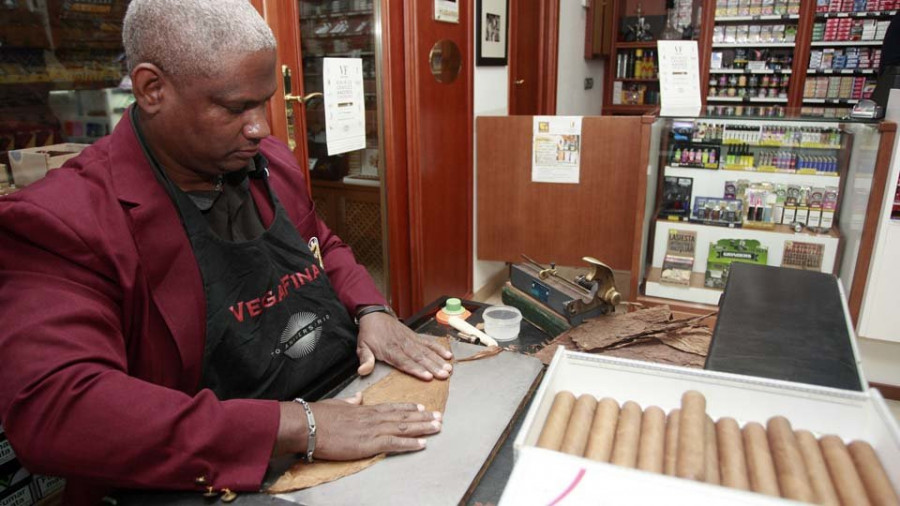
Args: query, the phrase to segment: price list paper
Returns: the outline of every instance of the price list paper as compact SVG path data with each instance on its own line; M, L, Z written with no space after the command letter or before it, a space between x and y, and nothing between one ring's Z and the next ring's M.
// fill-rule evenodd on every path
M535 116L533 120L532 165L532 182L579 184L580 168L582 129L582 116Z
M701 108L698 47L696 41L658 41L658 51L661 107L660 116L682 116L695 117L699 115Z
M324 82L324 98L327 152L329 156L366 148L366 122L362 65L362 58L324 58L323 66Z

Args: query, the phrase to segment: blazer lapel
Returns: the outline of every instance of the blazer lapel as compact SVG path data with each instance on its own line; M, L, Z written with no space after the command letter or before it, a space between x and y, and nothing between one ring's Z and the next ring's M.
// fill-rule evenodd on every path
M133 237L154 300L179 349L185 377L193 381L191 387L195 388L201 376L206 327L206 306L202 280L193 251L176 208L164 188L159 184L134 132L130 119L130 111L126 111L113 133L110 151L111 178L119 200L131 219Z

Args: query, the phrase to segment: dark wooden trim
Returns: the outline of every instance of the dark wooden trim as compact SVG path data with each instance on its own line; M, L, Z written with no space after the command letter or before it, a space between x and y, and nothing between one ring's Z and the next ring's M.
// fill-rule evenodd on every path
M260 11L272 29L277 41L277 52L276 71L278 75L276 92L267 104L267 114L272 134L286 143L288 142L288 132L285 108L283 81L281 77L281 65L287 65L292 71L293 94L305 95L300 37L299 12L296 2L283 2L276 0L252 0L253 5ZM306 140L306 120L304 107L291 104L294 113L296 146L293 152L304 175L307 183L307 191L311 191L311 183L308 167L308 148Z
M467 152L466 156L467 162L464 168L467 206L466 211L467 229L465 250L467 270L466 290L465 297L470 299L474 292L474 247L475 233L474 210L474 149L475 145L474 114L474 75L475 59L470 45L463 58L464 77L466 84L466 98L467 122L465 135L467 139ZM469 12L466 35L470 42L475 34L478 21L473 10ZM510 30L507 29L507 37Z
M516 107L515 93L516 67L516 60L518 53L518 45L515 43L518 32L518 4L520 0L509 0L507 5L508 7L508 26L507 35L508 47L507 54L508 58L507 73L507 114L512 114ZM477 8L472 15L473 18L479 14ZM474 30L478 30L478 23L474 22ZM476 34L476 38L480 38L480 33L472 32ZM476 45L476 51L478 50Z
M389 0L381 0L381 41L382 57L380 98L382 103L383 119L384 176L383 181L386 187L387 203L382 208L382 212L386 213L390 295L391 305L401 318L408 316L414 311L412 300L412 278L411 273L409 219L409 189L407 165L406 82L404 31L404 12L403 3Z
M788 93L788 108L798 108L802 106L806 74L810 59L810 46L815 18L816 1L801 1L798 24L793 57L792 70L790 78L791 82Z
M870 381L869 385L870 387L878 389L881 394L884 398L896 401L900 401L900 386L896 385L891 385L879 383L871 383Z
M709 76L712 48L713 29L715 21L716 2L713 0L706 0L702 3L703 13L702 11L701 30L698 40L699 71L702 109L699 114L704 115L709 89Z
M881 137L877 154L865 218L863 226L851 288L848 298L848 306L853 326L857 326L871 261L880 217L882 213L882 206L890 172L890 165L896 134L896 124L884 121L881 131Z
M540 41L539 45L541 49L540 61L538 71L543 78L539 83L538 90L538 114L543 115L555 115L557 103L558 65L559 20L560 0L541 0L541 14L539 19L540 31Z
M641 253L644 242L643 229L643 224L645 217L648 177L646 169L649 162L649 157L652 125L656 118L652 113L642 116L640 141L641 145L639 166L637 172L637 189L635 197L635 217L632 244L632 258L630 270L629 293L632 301L636 300L640 293L639 289L641 268Z
M610 107L613 106L612 99L613 86L616 76L619 38L620 8L620 0L606 0L612 4L612 17L610 42L610 51L604 69L604 80L602 110L602 114L611 114Z
M536 91L538 95L536 115L556 115L557 102L558 68L559 16L559 0L539 0L539 37L538 74L539 78ZM515 82L517 74L515 64L518 52L518 48L515 43L518 29L518 0L510 0L509 7L509 23L508 38L509 42L508 59L508 111L511 115L515 110Z

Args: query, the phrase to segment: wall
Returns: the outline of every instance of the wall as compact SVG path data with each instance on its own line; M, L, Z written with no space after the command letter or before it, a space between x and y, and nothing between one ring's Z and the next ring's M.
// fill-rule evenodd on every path
M483 116L508 116L508 66L497 67L475 66L474 71L474 100L473 111L474 117ZM478 221L477 196L477 184L473 193L473 219L475 224L473 232L475 236L473 243L474 248L473 255L474 260L473 277L473 293L478 291L492 278L505 269L504 262L479 260L477 254L477 225ZM477 143L477 131L476 129L473 157L473 181L477 181L477 151L479 147Z
M557 115L600 115L602 107L604 62L598 59L592 60L584 60L584 48L586 25L586 8L582 7L581 2L573 0L562 0L560 4L559 23L558 83L557 88ZM584 78L594 78L594 88L584 91Z

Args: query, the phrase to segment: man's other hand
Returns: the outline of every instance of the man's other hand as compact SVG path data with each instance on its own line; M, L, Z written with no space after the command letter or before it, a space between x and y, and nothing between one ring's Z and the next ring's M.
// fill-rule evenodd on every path
M358 373L364 377L373 371L376 359L387 363L400 370L426 381L433 379L448 379L453 366L447 361L452 360L452 353L440 346L437 342L424 339L420 337L394 317L382 312L368 313L360 318L357 351L360 363Z

